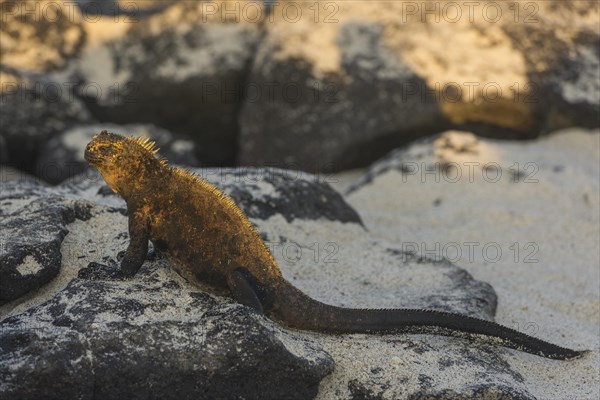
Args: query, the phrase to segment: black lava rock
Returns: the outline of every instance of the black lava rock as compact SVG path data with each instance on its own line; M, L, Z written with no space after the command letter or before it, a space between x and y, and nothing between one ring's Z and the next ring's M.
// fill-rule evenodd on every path
M313 343L282 331L270 321L253 313L250 309L230 301L223 301L199 291L192 291L182 286L180 278L173 280L164 276L164 269L143 269L133 282L76 279L48 302L0 322L0 398L28 399L188 399L307 399L315 396L321 379L333 370L333 362L330 356Z

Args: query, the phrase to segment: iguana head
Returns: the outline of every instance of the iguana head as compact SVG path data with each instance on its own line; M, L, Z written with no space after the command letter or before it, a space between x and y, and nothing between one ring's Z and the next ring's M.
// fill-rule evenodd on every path
M105 131L94 136L90 143L86 146L84 157L91 166L97 168L113 191L125 196L141 188L165 162L155 157L157 150L152 142L144 138L126 137Z

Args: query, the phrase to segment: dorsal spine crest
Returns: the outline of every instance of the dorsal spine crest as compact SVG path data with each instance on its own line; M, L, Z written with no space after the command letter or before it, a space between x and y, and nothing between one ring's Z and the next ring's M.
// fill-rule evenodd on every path
M127 139L133 143L137 144L141 147L146 151L150 153L154 156L157 154L160 149L156 147L156 143L148 138L144 137L128 137Z

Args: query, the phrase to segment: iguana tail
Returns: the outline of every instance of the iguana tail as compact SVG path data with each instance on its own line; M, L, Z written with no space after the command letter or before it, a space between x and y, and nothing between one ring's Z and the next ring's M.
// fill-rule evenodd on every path
M468 337L472 338L476 335L482 335L492 339L493 343L547 358L565 360L581 357L588 352L567 349L533 337L493 322L463 315L431 310L411 309L351 309L332 306L317 301L309 297L286 281L282 281L277 291L274 302L269 314L290 327L321 332L340 333L430 333L448 336Z

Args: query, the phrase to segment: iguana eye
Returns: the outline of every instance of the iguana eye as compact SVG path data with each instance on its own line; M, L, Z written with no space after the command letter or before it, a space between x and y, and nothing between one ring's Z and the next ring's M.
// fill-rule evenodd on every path
M110 152L110 150L108 146L102 146L98 147L98 152L103 155L108 155Z

